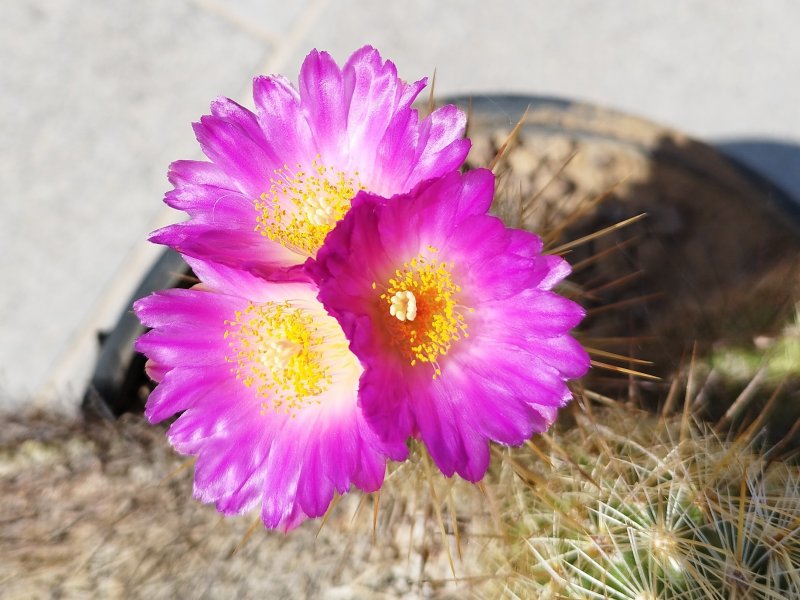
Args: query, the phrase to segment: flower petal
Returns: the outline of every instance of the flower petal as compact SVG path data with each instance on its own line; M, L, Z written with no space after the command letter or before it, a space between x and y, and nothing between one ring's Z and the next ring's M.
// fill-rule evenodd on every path
M398 105L399 88L404 85L398 79L395 65L389 61L383 62L378 51L371 47L365 46L353 54L343 68L344 95L350 99L346 121L349 150L353 160L363 172L371 172L374 168L377 147Z
M256 198L267 188L269 180L274 174L274 163L262 144L249 137L246 130L236 123L226 119L212 115L202 116L200 122L193 124L195 134L205 155L224 170L231 179L232 187L249 197Z
M328 52L313 50L305 59L301 68L298 82L302 109L308 116L308 121L314 123L313 136L319 153L329 160L334 157L340 157L342 152L341 140L346 139L347 116L350 100L344 93L345 89L342 72Z
M253 96L257 109L259 125L275 156L279 157L276 166L280 167L285 163L293 164L298 161L311 159L316 155L318 149L314 146L309 124L301 109L299 95L288 80L280 76L262 77L254 78L253 87Z

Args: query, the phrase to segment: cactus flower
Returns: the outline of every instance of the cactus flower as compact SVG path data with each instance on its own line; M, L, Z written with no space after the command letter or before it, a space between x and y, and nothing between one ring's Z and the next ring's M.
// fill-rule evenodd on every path
M169 179L175 188L166 194L165 203L189 214L189 221L165 227L151 234L151 241L173 247L182 254L245 270L274 279L303 278L302 264L318 250L330 229L344 216L354 195L362 189L385 197L409 191L421 181L459 169L469 149L469 141L463 138L466 116L453 105L443 106L421 121L411 105L425 85L425 79L409 84L398 78L394 63L383 60L377 50L367 45L354 53L340 69L327 52L311 51L300 69L298 89L281 76L259 76L253 82L255 113L224 97L212 102L210 115L203 116L193 129L208 161L177 161L170 166Z
M308 269L320 288L319 299L338 320L364 368L358 398L367 421L384 441L399 442L414 434L423 441L438 467L447 476L457 473L469 481L481 480L489 464L489 440L515 446L552 425L558 410L572 397L566 381L583 375L589 367L588 355L569 333L585 315L581 307L552 290L571 270L561 257L542 255L542 242L535 234L505 227L500 220L487 214L493 195L494 179L490 171L478 170L462 175L456 172L422 184L408 195L388 201L370 193L359 193L347 215L330 234Z
M239 514L260 506L265 526L287 530L307 519L325 514L335 493L345 494L352 485L374 492L382 484L387 457L403 459L407 451L403 443L384 442L370 429L357 405L358 384L362 369L336 320L329 316L316 298L316 288L306 282L267 282L248 273L189 259L202 284L190 290L175 289L158 292L135 303L135 313L151 330L138 340L135 347L149 358L148 373L159 383L147 401L145 416L153 423L181 414L168 430L169 442L181 453L195 456L194 497L213 504L223 514Z

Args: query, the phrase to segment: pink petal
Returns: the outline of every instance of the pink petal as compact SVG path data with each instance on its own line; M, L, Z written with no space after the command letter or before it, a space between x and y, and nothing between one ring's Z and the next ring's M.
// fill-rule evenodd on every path
M269 179L274 176L275 162L262 145L251 139L246 130L239 125L226 119L212 115L202 117L199 123L194 124L195 134L205 155L228 174L239 191L249 197L256 198L269 188Z
M257 110L259 124L277 159L277 168L286 163L294 165L297 161L311 160L318 152L314 144L309 124L301 109L299 94L285 78L280 76L256 77L253 83L253 95Z
M360 170L369 173L374 169L377 147L397 107L399 81L394 64L389 61L383 62L378 52L373 48L366 46L353 54L343 68L343 76L345 91L344 95L351 98L347 118L347 137L349 141L349 150Z
M307 115L309 122L314 123L313 135L319 152L328 161L333 161L333 157L342 156L341 142L346 138L347 114L350 98L345 96L342 72L328 53L314 50L306 58L301 68L298 82L302 109Z
M212 163L203 161L183 160L179 160L170 164L168 174L168 181L176 187L187 185L208 185L221 188L225 188L229 185L230 181L228 177L222 169Z
M230 377L229 369L227 365L218 369L211 369L205 366L197 368L173 368L160 380L159 384L148 397L145 409L145 415L151 423L156 423L168 418L204 401L208 397L214 397Z

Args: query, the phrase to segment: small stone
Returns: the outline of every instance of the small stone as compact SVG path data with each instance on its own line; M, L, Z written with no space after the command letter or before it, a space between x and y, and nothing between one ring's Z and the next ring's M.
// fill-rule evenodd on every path
M517 147L509 152L506 159L513 172L517 175L527 177L533 174L539 165L539 161L533 153L523 147Z
M488 136L484 135L480 135L471 138L471 148L466 161L469 166L475 168L488 168L493 160L495 153L490 140Z
M499 129L492 132L491 136L491 140L494 147L494 152L499 151L508 140L511 130Z
M359 597L350 585L343 585L341 586L331 587L325 590L322 596L323 600L353 600Z

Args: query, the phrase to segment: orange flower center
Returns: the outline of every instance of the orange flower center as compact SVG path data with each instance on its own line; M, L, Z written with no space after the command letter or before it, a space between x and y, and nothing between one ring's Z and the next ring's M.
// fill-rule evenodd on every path
M434 380L441 374L439 359L446 356L455 342L468 336L464 314L474 310L459 303L460 286L453 281L452 272L455 264L432 260L421 253L398 269L382 289L379 300L384 308L384 327L393 346L414 366L421 363L432 364ZM438 249L428 245L428 250L431 255L438 253ZM372 283L373 289L378 289L378 283Z

